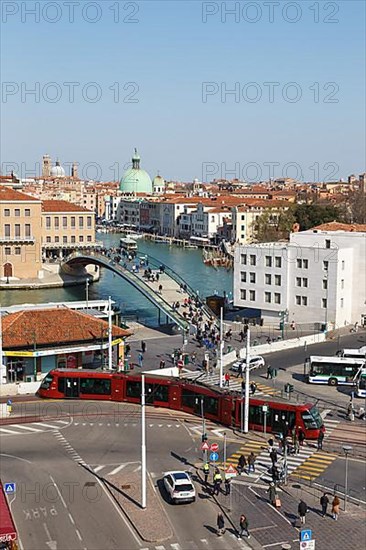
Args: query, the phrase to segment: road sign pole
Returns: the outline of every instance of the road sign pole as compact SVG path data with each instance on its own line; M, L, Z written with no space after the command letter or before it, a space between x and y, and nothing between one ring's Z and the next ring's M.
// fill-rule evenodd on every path
M146 435L145 412L145 376L146 375L142 374L141 385L141 476L142 474L141 483L141 488L142 492L141 497L141 505L144 510L146 507Z
M226 432L224 432L224 467L226 470L226 460L227 456L226 441Z
M221 306L220 311L220 355L219 359L220 363L220 376L219 387L222 388L223 386L223 347L224 343L223 334L223 309Z
M245 400L244 421L244 432L248 434L249 428L249 380L250 358L250 330L249 327L247 331L246 352L246 362L245 385Z
M267 417L267 413L265 409L264 412L264 434L266 434L266 429Z

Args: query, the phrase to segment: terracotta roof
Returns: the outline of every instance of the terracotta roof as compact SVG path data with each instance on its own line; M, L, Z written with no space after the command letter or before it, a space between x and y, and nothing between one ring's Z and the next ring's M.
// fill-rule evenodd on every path
M39 199L37 199L31 196L8 187L2 186L0 186L0 202L5 201L26 201L39 202Z
M61 200L43 200L42 203L42 208L43 212L88 212L92 213L93 212L83 207L67 201Z
M25 310L7 315L3 316L2 320L3 338L3 346L5 349L34 347L34 341L38 346L51 345L55 345L59 346L66 343L86 342L101 339L102 329L105 339L108 328L108 323L103 320L97 319L92 316L76 311L70 309L65 307L42 310ZM113 337L125 337L131 334L129 331L113 326L112 331Z
M316 230L325 231L335 231L358 232L366 232L366 224L351 224L341 223L335 221L327 223L311 228L310 231Z

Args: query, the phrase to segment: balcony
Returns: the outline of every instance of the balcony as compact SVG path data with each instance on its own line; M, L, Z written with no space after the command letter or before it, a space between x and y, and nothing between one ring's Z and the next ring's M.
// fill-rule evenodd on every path
M33 236L0 236L0 244L3 243L9 244L20 243L26 243L35 242L35 237Z

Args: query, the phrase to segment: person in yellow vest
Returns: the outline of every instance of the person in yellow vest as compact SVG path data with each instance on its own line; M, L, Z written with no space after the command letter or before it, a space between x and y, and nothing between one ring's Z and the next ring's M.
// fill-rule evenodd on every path
M210 471L210 466L208 462L205 462L202 469L203 469L204 477L204 481L206 486L208 483L208 478Z
M213 478L214 486L213 491L213 495L219 495L222 481L222 477L220 472L218 468L216 468L215 471Z

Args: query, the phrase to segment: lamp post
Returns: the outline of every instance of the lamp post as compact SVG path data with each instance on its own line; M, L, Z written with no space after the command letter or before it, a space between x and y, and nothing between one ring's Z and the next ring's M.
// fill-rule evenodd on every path
M89 294L89 279L87 276L86 283L86 309L88 310Z
M141 380L141 477L141 507L146 510L146 433L145 410L145 375L142 375Z
M249 384L250 362L250 331L249 327L247 331L246 352L245 378L245 392L244 415L244 433L249 433Z
M223 348L224 344L223 335L223 309L221 306L220 311L220 355L219 359L220 363L220 378L219 385L221 389L223 386Z
M346 511L347 500L348 492L348 454L353 450L352 446L348 445L343 445L343 450L345 454L345 487L344 506L344 510Z

